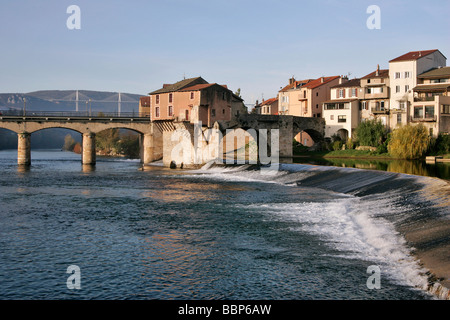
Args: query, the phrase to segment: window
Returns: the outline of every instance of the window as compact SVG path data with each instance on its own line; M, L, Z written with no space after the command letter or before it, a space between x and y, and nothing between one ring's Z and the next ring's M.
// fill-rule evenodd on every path
M216 116L216 110L215 109L211 109L211 116L214 117Z
M316 103L316 109L320 108L319 107L318 103L317 105Z
M169 93L169 103L172 103L173 101L173 94L171 93Z
M406 102L403 101L399 102L399 108L403 110L404 108L405 110L405 103Z
M160 107L156 107L155 110L155 117L160 117Z
M191 92L190 94L190 98L191 100L194 99L194 92Z
M303 91L303 97L305 100L306 96L306 91L307 90Z
M317 117L320 118L321 117L321 113L317 113Z
M160 102L160 96L158 95L156 95L156 104L159 104Z
M173 116L173 106L169 106L168 109L168 116L171 117Z
M385 105L385 101L381 101L380 103L380 107L381 111L384 111Z
M222 109L222 114L225 114L225 109ZM268 110L268 107L267 108Z
M405 72L404 75L405 78L409 78L410 76L410 72Z
M401 124L402 122L402 114L398 113L400 114L397 114L397 124Z
M423 107L421 106L417 107L415 107L414 110L414 118L423 118Z
M441 113L446 114L450 114L450 105L442 105L442 109Z
M354 98L357 94L357 89L356 88L352 88L351 92L352 90L352 95Z
M338 118L338 123L345 123L346 121L346 115L339 115Z
M409 88L409 85L405 85L405 92L408 92Z
M339 91L339 98L343 98L344 96L344 91L345 90L341 89Z
M365 101L364 100L361 104L361 110L367 110L367 102Z
M425 106L425 118L434 118L434 106Z
M316 97L320 96L319 95L318 91L317 93L316 91Z
M400 91L400 87L398 84L396 87L396 93L399 93Z
M395 79L399 79L401 77L401 73L400 72L396 72L395 75Z

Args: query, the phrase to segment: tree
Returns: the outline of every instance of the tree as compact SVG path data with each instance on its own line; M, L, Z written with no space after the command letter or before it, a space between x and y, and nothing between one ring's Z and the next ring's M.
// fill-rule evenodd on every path
M380 120L372 119L374 120L367 120L361 123L356 129L356 136L361 146L366 146L377 147L383 144L387 137L387 130Z
M388 146L388 150L391 155L396 158L405 159L418 159L422 157L428 149L430 142L430 137L427 130L425 126L421 124L413 126L409 124L393 131Z
M74 147L76 144L76 142L74 138L69 134L68 134L65 136L63 150L68 151L73 151Z
M235 95L241 98L241 90L239 87L235 93Z

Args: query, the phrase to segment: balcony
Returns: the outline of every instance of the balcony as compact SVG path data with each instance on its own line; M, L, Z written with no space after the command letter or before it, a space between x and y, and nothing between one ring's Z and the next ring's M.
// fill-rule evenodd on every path
M425 115L425 117L415 116L411 116L410 118L410 122L436 122L437 120L437 116L435 115Z
M427 97L429 96L424 96L422 97L416 97L414 98L414 102L420 102L435 101L435 96Z
M378 107L372 107L371 110L372 114L388 114L389 112L389 110L383 107L384 108Z

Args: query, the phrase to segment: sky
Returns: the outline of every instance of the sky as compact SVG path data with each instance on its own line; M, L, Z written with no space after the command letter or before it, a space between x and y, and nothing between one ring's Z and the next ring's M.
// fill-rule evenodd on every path
M369 0L295 0L131 0L127 1L109 0L0 0L0 93L23 93L40 90L88 90L122 92L145 95L160 88L166 83L174 83L183 79L200 76L210 83L226 84L230 90L240 89L246 104L252 104L257 100L275 97L280 88L288 84L289 78L303 79L347 74L350 78L361 77L375 70L378 64L383 68L389 68L388 61L410 51L437 49L450 59L450 0ZM66 12L71 4L80 7L80 29L68 29L67 20L72 22L73 12ZM379 29L368 29L367 24L374 13L366 11L371 4L380 8Z

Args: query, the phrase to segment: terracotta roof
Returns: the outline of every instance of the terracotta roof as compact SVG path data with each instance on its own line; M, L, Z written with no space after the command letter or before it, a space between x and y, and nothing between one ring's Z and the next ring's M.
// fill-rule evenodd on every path
M273 103L279 100L277 99L279 98L270 98L272 99L268 99L264 101L259 105L261 106L268 105Z
M360 79L353 79L351 80L350 80L332 87L330 88L342 88L355 87L359 87L360 85Z
M309 82L302 87L313 89L321 86L327 84L327 83L336 79L339 79L339 76L332 76L328 77L322 77ZM322 81L323 78L323 83Z
M435 52L439 50L435 49L434 50L430 50L414 51L409 52L403 55L389 61L389 62L393 62L406 61L416 60L423 57Z
M423 73L417 76L419 78L426 78L431 79L442 78L446 78L450 77L450 67L442 67L440 68L436 68Z
M389 77L389 69L381 69L379 70L379 74L377 77L376 72L378 71L375 71L361 78L361 79L376 78Z
M207 81L200 77L195 77L197 78L191 78L182 80L173 84L164 84L162 89L157 90L150 93L151 95L156 94L167 93L176 91L180 90L189 86L192 86L196 84L207 84Z
M289 84L280 90L279 92L284 92L297 87L300 85L304 85L314 80L310 79L306 79L304 80L295 81Z

